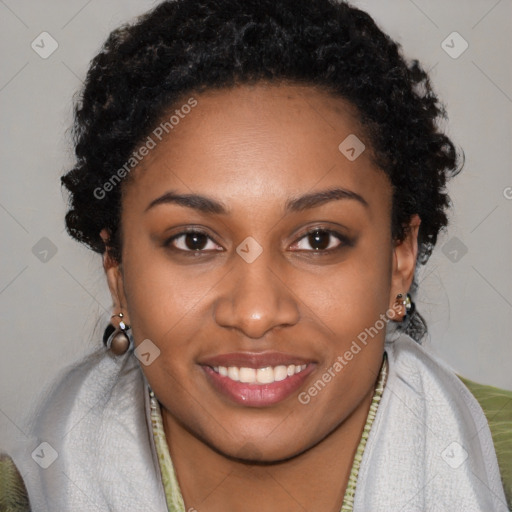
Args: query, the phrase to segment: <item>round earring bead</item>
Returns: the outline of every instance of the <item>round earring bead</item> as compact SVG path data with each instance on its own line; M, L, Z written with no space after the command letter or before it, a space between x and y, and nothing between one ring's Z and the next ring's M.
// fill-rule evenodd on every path
M110 350L116 355L122 355L128 350L130 343L128 337L122 332L120 332L114 336L112 340Z

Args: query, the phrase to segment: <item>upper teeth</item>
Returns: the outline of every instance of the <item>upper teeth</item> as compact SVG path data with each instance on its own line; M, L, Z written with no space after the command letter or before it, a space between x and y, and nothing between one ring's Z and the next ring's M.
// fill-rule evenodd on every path
M272 367L271 366L257 369L244 367L229 367L219 366L213 367L213 370L221 375L238 382L256 384L267 384L286 379L286 378L302 371L306 368L307 364L299 365L292 365L287 366L283 365Z

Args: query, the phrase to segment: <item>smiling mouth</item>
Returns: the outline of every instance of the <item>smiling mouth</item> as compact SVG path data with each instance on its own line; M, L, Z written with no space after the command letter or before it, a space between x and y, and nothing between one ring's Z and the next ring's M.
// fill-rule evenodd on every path
M226 400L239 405L251 407L271 407L287 399L301 388L309 377L316 369L317 363L314 359L287 353L274 351L253 352L243 351L219 354L202 359L198 363L212 389Z
M227 366L201 365L208 381L218 393L232 402L247 407L268 407L276 405L289 397L299 390L309 376L315 369L316 363L280 365L275 366L267 366L252 368L245 366Z
M239 382L249 384L256 384L263 385L283 381L292 376L302 372L307 368L308 364L297 365L291 364L287 365L269 366L260 368L256 368L229 366L213 366L211 367L214 372L235 382Z

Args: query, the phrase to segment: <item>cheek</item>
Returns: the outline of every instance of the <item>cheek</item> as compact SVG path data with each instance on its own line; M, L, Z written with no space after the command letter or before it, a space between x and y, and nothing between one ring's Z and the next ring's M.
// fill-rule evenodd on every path
M160 338L171 331L176 324L191 312L204 294L204 277L199 276L193 277L187 271L172 263L162 248L157 248L149 239L147 233L143 233L138 237L132 232L126 240L123 253L123 273L125 293L130 317L136 339L142 336Z
M312 296L323 321L331 330L329 342L324 347L325 358L316 378L304 392L302 396L309 403L303 408L310 415L323 418L321 424L312 424L313 437L321 435L337 426L342 419L346 418L369 392L381 365L383 348L387 323L381 317L388 308L389 289L391 282L391 247L385 241L368 250L361 250L358 255L328 278L318 283ZM324 386L316 384L319 380L328 383Z
M208 288L205 277L192 279L151 250L147 252L143 246L139 245L136 251L132 251L123 263L124 268L126 299L136 345L149 338L159 349L159 355L151 364L142 368L151 387L160 398L165 398L165 407L186 416L191 393L200 400L200 393L197 397L193 386L199 377L194 373L199 371L194 362L200 341L198 334L200 326L204 324L204 317L200 311L205 292Z
M158 347L159 355L150 365L142 367L151 386L158 396L166 396L170 387L174 390L171 396L178 396L182 386L190 388L194 378L193 372L198 370L193 363L197 353L197 347L200 342L198 331L204 320L200 313L205 293L209 288L205 277L190 278L176 266L170 265L168 259L159 255L154 249L149 250L141 243L135 248L126 247L126 257L123 261L126 298L130 320L136 345L148 339ZM181 403L187 403L185 398L177 399L174 408Z
M346 339L348 335L356 335L367 327L374 324L377 318L389 308L389 291L391 284L392 258L391 245L384 240L377 244L374 237L372 243L364 242L355 250L353 255L339 266L334 266L331 271L326 272L318 281L311 283L305 295L311 297L312 302L321 314L332 325L334 332L345 335L340 338Z

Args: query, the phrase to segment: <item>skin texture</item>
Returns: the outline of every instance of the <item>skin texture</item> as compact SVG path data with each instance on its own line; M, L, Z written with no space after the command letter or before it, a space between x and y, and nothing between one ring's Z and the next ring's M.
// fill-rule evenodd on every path
M261 83L196 94L198 105L148 155L123 186L121 234L123 241L121 266L105 253L104 264L116 314L122 311L137 344L149 338L162 353L143 370L162 407L166 436L186 505L201 510L339 510L353 459L367 416L383 355L385 331L381 330L307 406L300 403L296 393L270 407L245 407L230 401L213 389L199 362L214 355L242 351L261 352L275 350L312 360L314 368L299 391L305 391L346 351L361 332L394 305L396 295L410 289L416 261L419 218L413 215L406 239L397 245L391 238L391 187L385 174L372 163L370 145L352 107L343 100L306 86ZM181 194L201 194L222 202L230 212L226 215L206 213L175 204L159 204L145 211L152 201L171 190ZM342 188L361 195L367 206L352 198L330 201L311 209L285 214L284 204L294 197L333 188ZM165 245L171 236L181 233L184 227L198 228L212 238L202 238L203 255L193 254L184 236ZM305 235L309 228L333 229L350 240L346 243L323 233L322 246L341 250L323 254ZM350 134L357 134L367 148L353 163L339 151L338 146ZM264 250L256 260L248 264L235 250L250 235ZM101 237L108 242L108 233L104 230Z

